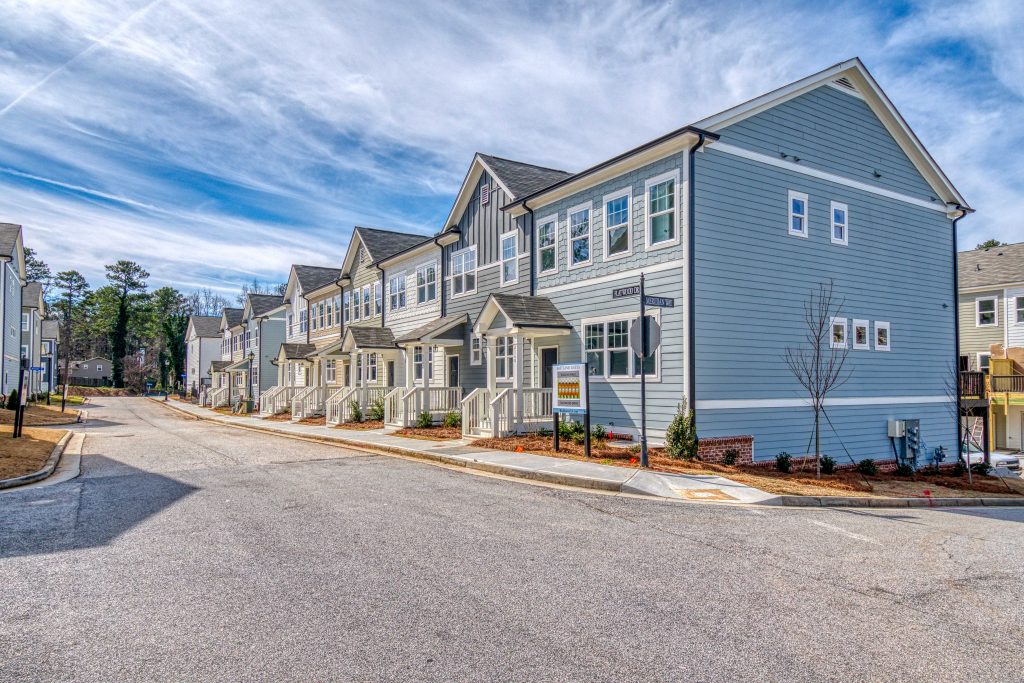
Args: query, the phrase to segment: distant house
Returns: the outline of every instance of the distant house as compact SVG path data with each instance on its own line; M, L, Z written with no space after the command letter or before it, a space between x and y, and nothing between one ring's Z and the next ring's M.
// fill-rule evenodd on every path
M44 369L41 377L42 391L52 391L56 385L59 374L59 358L60 326L58 320L43 320L41 324L41 365Z
M21 340L20 357L26 359L30 368L42 367L42 324L45 313L42 284L38 282L27 282L22 291L21 320ZM29 396L42 392L43 378L43 373L39 371L29 370L26 376L26 385Z
M22 289L24 282L25 265L22 229L20 225L0 222L0 262L4 263L0 271L0 315L3 328L0 334L0 388L5 396L17 387L21 344L19 321L21 317Z
M209 386L211 380L209 371L211 362L220 359L220 347L221 337L220 328L221 316L197 316L190 317L185 337L186 341L186 385L189 391L196 395L204 386Z
M106 386L110 384L111 364L110 358L94 357L89 359L80 361L72 361L70 365L70 381L71 385L90 386Z

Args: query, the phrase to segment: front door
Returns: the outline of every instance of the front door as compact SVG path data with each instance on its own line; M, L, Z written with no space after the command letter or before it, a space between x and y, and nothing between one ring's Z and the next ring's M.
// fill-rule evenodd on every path
M394 388L395 376L395 361L391 360L392 361L387 361L386 369L387 375L387 388Z
M460 387L459 362L460 357L457 355L448 356L448 387Z
M558 364L558 351L557 347L549 347L541 350L542 380L542 388L553 388L553 365Z

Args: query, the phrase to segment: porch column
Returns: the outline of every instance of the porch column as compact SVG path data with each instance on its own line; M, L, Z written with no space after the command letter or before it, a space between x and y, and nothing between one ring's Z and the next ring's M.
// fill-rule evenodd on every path
M423 346L424 359L423 357L424 365L423 383L425 391L423 393L423 404L420 411L430 411L430 378L433 368L433 354L431 346Z
M487 389L492 400L496 393L496 372L495 351L496 343L493 337L489 336L485 338L487 357L486 364L487 380Z
M360 350L357 354L357 369L359 377L358 379L359 383L359 388L365 389L366 385L366 381L367 369L365 364L366 362L366 355Z
M513 337L514 347L514 380L515 402L516 417L517 423L521 432L524 426L523 413L524 404L523 387L524 363L525 360L523 347L525 342L525 337L521 335L516 335Z
M402 351L405 362L405 374L403 383L403 387L407 389L413 388L415 385L413 367L413 347L405 346Z

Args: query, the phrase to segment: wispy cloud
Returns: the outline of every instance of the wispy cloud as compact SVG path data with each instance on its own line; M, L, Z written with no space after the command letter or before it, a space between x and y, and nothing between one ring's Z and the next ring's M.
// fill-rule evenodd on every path
M425 232L438 230L471 155L479 150L573 170L852 55L862 56L909 121L979 213L963 223L963 242L1024 239L1016 217L1024 208L1022 164L1006 151L1024 138L1024 50L1017 39L1024 17L1016 2L925 3L897 9L869 2L831 7L794 3L607 2L551 5L528 2L472 4L207 0L119 1L51 0L0 7L0 219L25 223L29 241L57 267L77 267L97 279L106 260L133 257L147 264L157 282L209 282L228 288L247 278L281 279L292 261L337 262L353 224L365 223Z

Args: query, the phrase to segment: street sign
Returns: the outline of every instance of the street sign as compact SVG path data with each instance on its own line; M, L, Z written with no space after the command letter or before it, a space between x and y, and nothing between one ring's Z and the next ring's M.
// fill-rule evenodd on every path
M585 414L587 410L587 390L586 363L567 363L553 365L553 412L569 414Z
M39 366L33 366L29 369L34 372L44 372L46 368Z
M630 348L637 355L644 357L648 357L653 355L660 345L661 337L661 332L660 327L656 320L651 316L645 316L648 326L647 345L647 349L642 352L642 331L640 318L635 319L630 326L629 335Z
M664 307L674 307L675 303L674 298L662 297L647 295L645 294L643 302L645 306Z
M640 294L640 286L630 286L628 287L617 288L612 291L613 298L623 298L632 296L636 296Z

